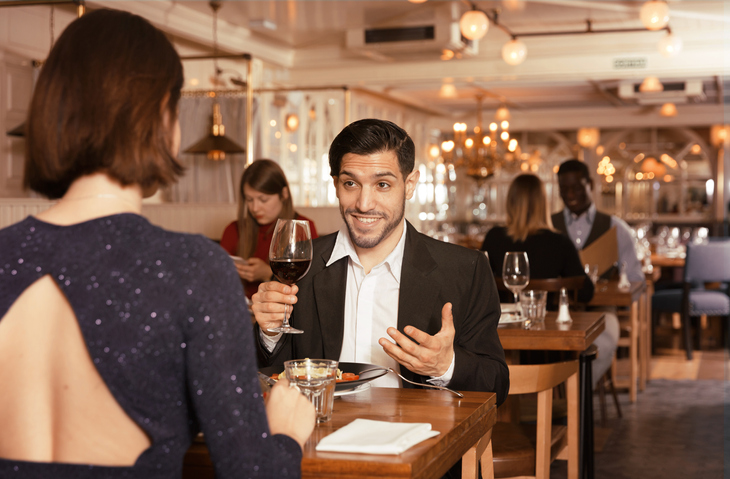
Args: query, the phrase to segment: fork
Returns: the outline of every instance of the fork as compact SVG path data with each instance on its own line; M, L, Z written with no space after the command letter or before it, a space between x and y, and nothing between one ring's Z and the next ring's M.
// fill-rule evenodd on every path
M413 385L427 387L447 391L463 399L463 394L457 391L450 389L446 387L423 383L414 382L406 378L392 368L384 367L379 367L377 368L371 368L359 372L360 377L363 373L374 371L386 371L394 374L398 376L402 380Z

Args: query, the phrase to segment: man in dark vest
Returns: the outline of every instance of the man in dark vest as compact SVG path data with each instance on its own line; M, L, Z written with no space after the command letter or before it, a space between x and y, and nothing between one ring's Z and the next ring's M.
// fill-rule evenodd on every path
M619 264L625 262L629 281L644 281L645 278L635 252L634 241L629 226L619 218L599 212L592 201L593 182L585 163L576 159L570 159L561 164L557 173L560 195L566 208L551 217L554 227L570 238L577 250L583 249L615 226L617 235ZM618 344L620 328L615 308L599 308L605 311L605 329L594 342L598 350L598 355L592 366L592 375L594 389L599 380L609 369Z
M589 174L589 170L585 163L576 159L570 159L561 164L557 173L560 195L565 207L562 211L552 215L553 226L568 236L579 251L586 247L613 227L616 227L618 249L619 265L625 263L629 281L641 281L645 279L640 262L637 258L635 250L635 243L629 226L618 217L599 212L592 201L593 182Z

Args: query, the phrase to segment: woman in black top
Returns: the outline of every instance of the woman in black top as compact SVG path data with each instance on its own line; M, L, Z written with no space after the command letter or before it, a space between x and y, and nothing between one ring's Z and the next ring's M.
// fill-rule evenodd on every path
M531 278L540 279L577 276L581 275L585 277L584 286L578 291L578 302L588 302L593 297L594 285L585 273L576 250L567 237L553 230L543 184L539 178L530 174L524 174L515 178L509 188L507 198L507 225L503 227L494 227L487 234L480 250L487 251L492 269L495 277L501 277L504 257L507 252L516 251L527 251ZM500 292L501 302L511 302L513 297L509 292Z

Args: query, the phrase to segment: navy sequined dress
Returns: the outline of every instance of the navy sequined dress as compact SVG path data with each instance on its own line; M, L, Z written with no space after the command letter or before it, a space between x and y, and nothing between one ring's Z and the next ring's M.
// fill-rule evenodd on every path
M93 362L117 402L150 437L151 445L130 468L0 460L0 477L97 478L181 478L184 453L199 430L203 431L218 478L242 477L284 478L300 476L301 448L291 437L270 434L257 376L251 323L236 270L222 248L201 236L175 233L153 226L143 217L133 214L119 214L68 226L52 225L31 217L0 231L0 320L23 291L44 275L50 275L69 301L75 313Z

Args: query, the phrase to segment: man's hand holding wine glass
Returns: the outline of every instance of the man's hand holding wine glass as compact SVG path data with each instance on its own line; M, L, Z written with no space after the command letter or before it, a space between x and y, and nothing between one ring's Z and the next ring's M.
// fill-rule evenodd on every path
M290 304L296 303L296 296L286 297L287 295L296 293L294 284L306 275L311 265L312 257L312 245L311 234L308 221L280 219L276 223L269 254L269 261L273 274L281 283L261 283L259 292L254 295L254 303L253 310L259 325L266 334L277 333L300 334L304 332L289 325ZM261 294L262 290L268 288L271 294L263 297L259 296L259 300L267 302L266 306L276 310L283 309L284 316L282 323L263 325L259 318L256 296ZM285 296L279 299L274 295L277 291ZM261 313L277 313L280 311L263 311ZM283 304L271 302L282 299Z

